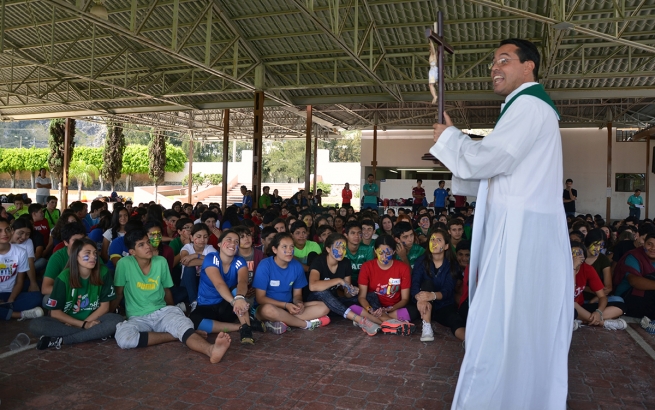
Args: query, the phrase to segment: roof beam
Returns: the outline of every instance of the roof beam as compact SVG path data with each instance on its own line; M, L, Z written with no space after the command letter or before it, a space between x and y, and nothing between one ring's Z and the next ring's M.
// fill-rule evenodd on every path
M594 30L583 27L579 23L586 24L584 21L568 21L574 26L572 30L611 42L617 43L650 52L655 52L655 47L638 42L620 38ZM514 15L526 17L552 26L561 22L556 19L544 16L539 14L500 4L490 0L466 0L466 1L486 6L498 10L507 12Z
M402 95L393 87L385 83L383 79L378 76L364 61L360 59L354 51L340 38L330 31L329 27L328 27L311 12L306 8L301 0L287 0L291 3L294 4L317 26L324 32L324 34L341 48L343 52L350 56L352 60L356 62L369 77L373 79L392 96L394 100L401 102L403 99Z

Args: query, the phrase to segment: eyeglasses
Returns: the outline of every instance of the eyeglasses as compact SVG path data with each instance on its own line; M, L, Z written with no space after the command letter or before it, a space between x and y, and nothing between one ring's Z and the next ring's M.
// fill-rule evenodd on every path
M496 64L498 67L502 67L508 64L510 60L511 61L514 60L518 60L518 58L499 58L501 59L491 61L488 65L488 69L491 71Z

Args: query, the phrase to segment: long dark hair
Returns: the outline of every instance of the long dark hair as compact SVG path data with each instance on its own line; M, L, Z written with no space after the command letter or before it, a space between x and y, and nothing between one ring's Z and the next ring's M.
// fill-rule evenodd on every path
M57 240L61 242L61 231L62 227L68 223L68 219L72 216L76 219L76 222L81 222L80 218L72 211L70 209L66 209L61 213L60 217L51 232L51 236Z
M120 230L121 226L119 221L120 215L120 213L124 211L127 215L129 221L129 219L130 215L126 208L122 207L113 210L112 216L111 227L112 239L116 239L118 235L118 231Z
M71 288L80 288L82 287L80 279L80 268L77 259L79 253L81 252L85 245L90 245L97 253L97 243L86 237L74 241L71 247L70 256L68 264L69 270L70 270L69 281ZM91 285L99 286L104 285L100 275L100 257L96 253L96 262L95 266L92 270L89 280Z
M433 234L440 234L449 248L445 250L444 256L444 260L448 262L450 273L453 278L457 278L458 272L457 268L458 264L453 259L453 254L451 248L451 238L447 231L433 227L428 232L428 250L424 254L424 264L425 270L428 276L432 277L435 270L432 253L429 250L429 241Z
M287 232L280 232L275 235L273 239L269 245L266 250L266 256L269 256L274 257L275 255L272 249L274 247L279 247L281 240L287 238L292 240L293 242L293 238L291 234Z
M228 221L231 225L231 227L234 227L241 224L238 216L238 208L235 206L231 206L226 209L222 222Z

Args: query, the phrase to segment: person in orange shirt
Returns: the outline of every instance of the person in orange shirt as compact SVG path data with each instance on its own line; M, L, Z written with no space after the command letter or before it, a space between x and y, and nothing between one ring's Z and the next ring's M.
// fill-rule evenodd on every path
M342 191L342 207L349 207L351 206L352 192L349 187L349 183L345 183L345 185Z

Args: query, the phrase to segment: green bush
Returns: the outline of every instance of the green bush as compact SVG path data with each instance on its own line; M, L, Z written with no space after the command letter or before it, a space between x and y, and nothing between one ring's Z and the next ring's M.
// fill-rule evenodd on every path
M205 182L211 185L217 185L221 183L222 181L222 174L209 174L205 175Z
M329 196L331 192L332 185L322 182L318 182L317 185L317 189L321 189L323 193L324 196Z

